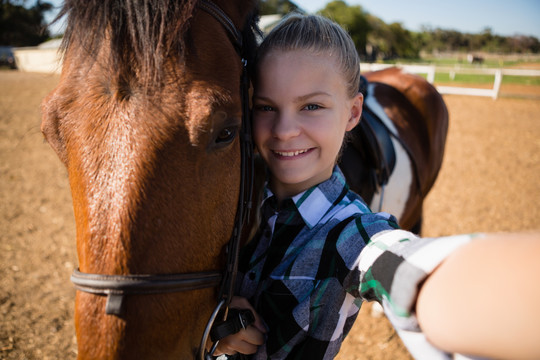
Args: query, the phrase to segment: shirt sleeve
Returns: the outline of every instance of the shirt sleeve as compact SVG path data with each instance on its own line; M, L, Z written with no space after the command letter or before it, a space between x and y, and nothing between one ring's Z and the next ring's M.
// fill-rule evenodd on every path
M452 359L451 355L438 350L427 341L419 326L414 309L421 284L447 256L461 246L469 242L476 235L464 235L436 238L421 238L410 232L402 230L390 230L374 235L359 256L360 284L360 295L363 300L376 301L382 304L385 314L394 327L411 354L416 359Z

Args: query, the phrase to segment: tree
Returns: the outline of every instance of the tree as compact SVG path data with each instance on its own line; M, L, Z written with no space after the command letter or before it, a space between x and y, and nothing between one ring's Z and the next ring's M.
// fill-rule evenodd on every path
M391 35L390 42L391 40L390 48L391 50L390 55L391 57L406 58L410 59L419 57L420 48L416 46L411 32L402 27L401 23L393 23L389 25L389 31Z
M505 37L493 34L489 27L478 34L471 34L447 29L423 27L420 32L412 32L404 28L401 23L387 24L377 17L365 12L360 5L348 6L345 1L338 0L330 2L318 13L335 21L345 28L351 36L361 58L372 61L377 59L418 58L421 51L428 52L471 52L480 51L510 53L540 53L540 42L536 37L518 35L510 37ZM261 15L274 14L285 14L292 11L303 12L295 3L288 0L262 0L260 4Z
M0 44L11 46L34 46L48 39L50 35L45 22L44 14L53 8L52 4L37 0L34 6L28 8L24 6L27 1L7 0L1 0L0 7Z
M337 1L333 1L327 4L326 7L319 12L320 14L329 18L338 23L348 31L355 44L358 53L362 56L366 56L366 49L368 33L370 32L371 28L367 18L367 14L360 5L352 6L348 6L344 1L338 0Z
M292 2L288 0L262 0L259 4L259 9L260 15L270 15L279 14L284 15L290 12L297 11L301 12L297 5Z
M375 60L378 58L388 59L403 58L418 58L422 43L417 41L419 37L407 30L399 23L386 24L380 19L369 14L368 19L371 30L368 35L368 45L372 48L372 53L368 60Z

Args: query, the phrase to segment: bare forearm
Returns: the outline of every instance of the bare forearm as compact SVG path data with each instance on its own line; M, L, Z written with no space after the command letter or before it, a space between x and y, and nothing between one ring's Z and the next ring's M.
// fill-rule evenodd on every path
M422 287L418 299L416 310L420 326L427 337L434 345L446 351L496 358L521 359L540 359L540 234L530 234L489 235L484 239L478 239L460 248L451 255L431 274Z

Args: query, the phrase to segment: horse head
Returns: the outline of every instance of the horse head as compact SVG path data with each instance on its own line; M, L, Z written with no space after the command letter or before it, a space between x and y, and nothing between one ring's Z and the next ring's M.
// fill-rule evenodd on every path
M83 1L66 0L62 13L67 16L67 27L63 43L64 59L60 83L42 104L43 115L42 132L67 168L72 194L77 233L77 249L80 272L106 275L195 273L222 270L224 266L224 247L231 235L238 203L241 161L239 132L242 116L240 85L242 62L223 24L207 11L203 11L197 0ZM192 358L198 346L206 323L217 301L216 287L178 293L135 295L123 299L122 310L111 316L104 311L108 297L82 292L76 294L75 319L80 359L93 358ZM255 6L253 1L216 1L216 5L225 12L235 28L245 30L244 49L255 41L249 24Z

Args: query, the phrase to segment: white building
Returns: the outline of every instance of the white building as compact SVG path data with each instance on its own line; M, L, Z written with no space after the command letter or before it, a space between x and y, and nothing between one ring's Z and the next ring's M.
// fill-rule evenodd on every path
M59 50L61 39L53 39L34 47L24 47L14 48L13 51L17 68L21 71L28 72L51 73L55 73L59 74L61 71L61 55Z

